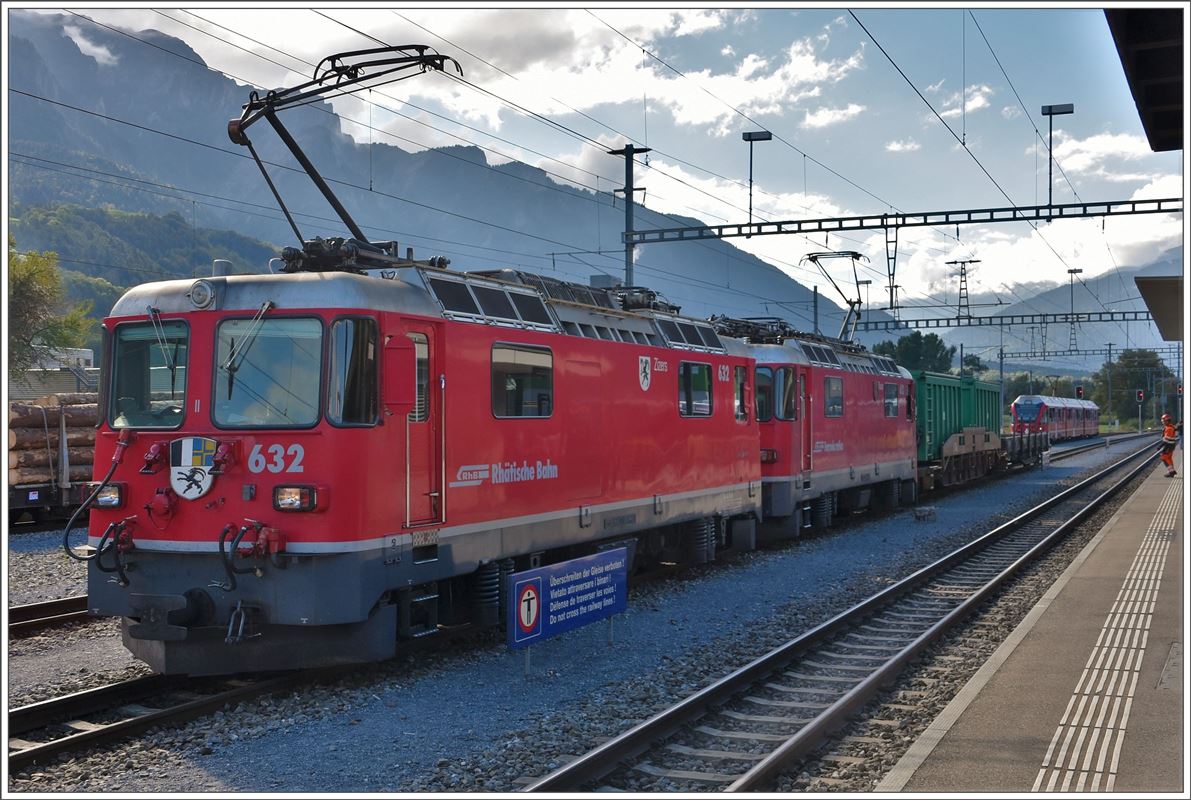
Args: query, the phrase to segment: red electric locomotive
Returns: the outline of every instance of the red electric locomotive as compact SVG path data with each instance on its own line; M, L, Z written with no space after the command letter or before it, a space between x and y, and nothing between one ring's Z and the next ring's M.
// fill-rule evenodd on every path
M762 498L747 346L636 292L613 293L521 273L466 274L412 264L406 269L237 276L147 284L126 292L104 324L107 343L96 464L118 459L90 515L89 597L93 612L123 617L125 646L160 672L210 673L299 667L390 658L398 641L457 624L494 622L501 618L502 574L592 551L608 543L633 540L636 561L707 561L722 546L752 547Z
M871 354L851 343L794 330L777 318L730 319L712 318L719 332L749 341L756 364L755 380L764 492L765 533L791 537L804 528L828 526L835 515L876 505L891 508L903 500L912 502L916 494L917 458L912 404L913 384L910 374L889 359Z
M507 573L612 546L629 545L635 562L708 560L720 547L752 548L762 497L747 348L641 290L601 290L516 272L463 274L398 255L396 242L370 242L282 124L276 112L317 96L412 70L441 70L455 61L419 44L338 54L321 61L312 80L290 89L253 94L227 132L265 169L245 133L265 117L351 231L352 239L304 239L271 180L265 176L302 247L283 250L284 273L145 284L123 295L104 324L106 340L96 465L112 464L91 495L90 552L67 552L89 562L89 605L94 613L121 616L126 647L161 672L209 673L302 667L388 658L401 640L435 633L445 626L499 621Z
M1013 432L1017 434L1047 432L1050 442L1097 436L1099 432L1099 407L1091 400L1033 395L1023 395L1016 398L1011 405Z

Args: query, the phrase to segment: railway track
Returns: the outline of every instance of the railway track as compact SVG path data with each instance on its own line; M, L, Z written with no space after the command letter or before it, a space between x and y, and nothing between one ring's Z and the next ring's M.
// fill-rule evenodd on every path
M1052 449L1049 459L1051 463L1069 458L1087 452L1098 449L1105 449L1117 444L1141 438L1156 436L1156 432L1151 431L1137 434L1124 434L1110 438L1106 437L1096 442L1059 449Z
M54 627L67 623L95 619L88 614L88 599L86 595L79 595L55 600L10 607L8 612L9 626L9 635L25 635L47 627Z
M351 664L282 673L201 677L153 675L122 681L12 709L8 713L8 750L10 775L35 765L43 765L62 755L115 743L160 726L175 725L217 712L229 705L314 684L333 681L360 673L370 665ZM411 641L402 654L424 654L445 649L468 632L461 630Z
M120 682L10 710L8 717L8 759L10 774L36 764L46 764L61 754L112 743L162 724L175 724L212 713L234 703L266 694L281 692L331 675L333 670L293 672L271 677L197 679L174 676L152 675Z
M737 670L579 758L526 786L526 791L570 792L625 788L631 770L633 791L650 791L641 781L656 778L658 791L767 791L778 776L826 743L828 737L889 684L905 665L980 606L984 601L1151 464L1158 454L1147 445L876 595Z

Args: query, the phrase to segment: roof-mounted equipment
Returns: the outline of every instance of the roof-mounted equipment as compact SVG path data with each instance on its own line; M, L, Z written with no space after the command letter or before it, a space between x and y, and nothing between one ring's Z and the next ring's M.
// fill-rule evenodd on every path
M838 337L841 341L848 330L848 340L854 340L856 324L859 320L861 301L859 296L861 283L858 277L856 266L857 261L861 259L868 261L867 257L856 251L831 251L827 252L808 253L799 263L809 261L815 265L829 281L844 301L848 308L842 323ZM856 299L850 298L840 287L819 261L833 258L851 258L857 294ZM849 322L851 326L849 331Z
M677 315L681 312L681 307L660 299L656 291L644 287L633 286L629 287L616 287L609 290L611 294L617 298L622 308L627 311L638 310L651 310L660 311Z
M313 79L289 89L269 90L263 97L253 90L240 118L228 122L228 135L232 142L248 148L303 249L287 248L283 256L287 271L314 270L342 270L358 272L366 268L409 266L408 260L397 257L395 243L371 243L276 115L282 109L309 104L317 97L333 92L340 96L398 81L431 70L443 71L449 61L461 75L463 70L455 59L439 54L427 45L403 45L346 52L324 58L315 68ZM247 129L262 117L266 119L350 231L352 239L305 240L246 134Z

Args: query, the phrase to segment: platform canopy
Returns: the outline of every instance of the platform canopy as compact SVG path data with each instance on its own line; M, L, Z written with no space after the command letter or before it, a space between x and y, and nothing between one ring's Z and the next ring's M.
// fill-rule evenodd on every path
M1184 137L1183 122L1184 27L1183 16L1187 10L1183 7L1163 8L1123 7L1105 10L1105 15L1142 123L1152 151L1182 150Z
M1183 276L1168 276L1134 277L1135 282L1158 328L1160 334L1165 341L1183 341L1184 333L1184 309L1183 305L1184 289Z

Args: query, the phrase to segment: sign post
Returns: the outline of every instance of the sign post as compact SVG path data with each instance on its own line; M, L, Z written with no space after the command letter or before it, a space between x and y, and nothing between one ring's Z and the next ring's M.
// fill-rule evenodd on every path
M509 605L507 623L507 644L510 649L525 649L525 672L529 672L529 647L546 639L603 619L608 618L608 643L613 644L612 615L625 611L627 604L628 549L623 547L576 559L509 575L507 596L513 600Z

